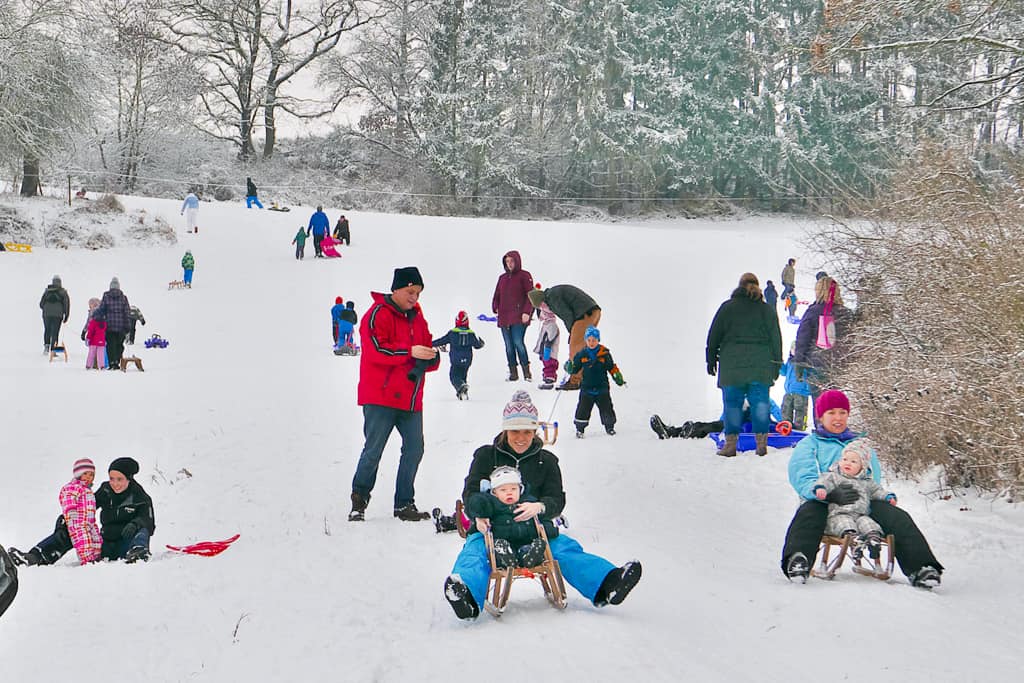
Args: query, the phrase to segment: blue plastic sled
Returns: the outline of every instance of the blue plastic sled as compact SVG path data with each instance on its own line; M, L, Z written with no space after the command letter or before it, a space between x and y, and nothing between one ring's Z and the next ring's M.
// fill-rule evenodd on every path
M786 436L772 432L769 433L767 444L770 447L779 449L792 447L806 436L808 432L796 431L795 430ZM737 445L737 451L752 451L756 449L755 435L753 433L745 432L739 434ZM723 448L725 441L724 434L720 432L713 432L708 435L716 444L718 448Z
M476 318L481 321L494 322L498 321L496 316L488 316L485 314L479 314Z
M802 321L802 317L793 316L791 315L787 315L786 319L788 323L794 324L798 324Z

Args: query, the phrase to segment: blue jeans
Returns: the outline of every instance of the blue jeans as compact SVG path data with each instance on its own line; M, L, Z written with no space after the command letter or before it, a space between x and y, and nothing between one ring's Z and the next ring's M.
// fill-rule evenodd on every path
M401 454L399 462L393 508L398 509L415 502L414 484L419 464L424 452L423 424L422 413L375 405L363 405L365 445L360 455L351 489L368 501L375 484L380 460L392 429L397 428L402 440Z
M564 579L588 600L593 601L604 579L616 567L602 557L585 552L577 541L567 535L561 534L549 542L553 558L558 561ZM474 532L467 539L452 569L452 574L458 574L470 590L478 606L482 608L487 597L487 590L490 573L490 565L483 534Z
M104 540L102 547L102 558L110 560L123 559L131 548L141 546L149 550L150 534L147 528L141 528L129 539L120 539L112 541Z
M246 204L247 208L251 208L254 203L258 208L263 209L264 207L256 196L246 196Z
M191 284L192 280L193 273L193 269L184 269L184 276L183 281L187 284Z
M517 366L517 355L518 357L518 363L525 368L529 363L528 356L524 341L526 326L525 324L515 324L508 327L500 327L505 347L508 366L511 368Z
M744 385L722 387L723 400L725 411L724 434L739 434L742 428L744 398L749 403L752 427L753 433L768 433L770 424L771 410L768 385L757 382L751 382Z

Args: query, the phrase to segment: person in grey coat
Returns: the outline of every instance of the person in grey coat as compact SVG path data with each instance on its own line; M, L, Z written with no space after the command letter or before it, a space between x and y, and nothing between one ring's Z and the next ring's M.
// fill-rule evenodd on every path
M62 287L62 282L59 275L54 275L51 283L44 291L39 304L42 314L44 329L44 353L49 353L52 346L58 343L60 327L63 323L67 323L70 311L70 304L68 292Z
M882 527L869 516L871 501L884 501L896 506L896 495L886 490L871 477L871 448L864 439L856 439L843 448L840 458L828 471L820 475L814 488L815 498L824 501L828 494L845 484L856 492L857 498L847 504L829 503L825 533L834 536L841 536L847 533L854 533L870 544L878 544L882 536Z
M101 302L93 314L106 322L106 345L108 360L108 369L115 370L119 369L119 365L123 352L125 338L131 327L131 307L126 296L121 290L118 277L112 277L109 290L103 294Z

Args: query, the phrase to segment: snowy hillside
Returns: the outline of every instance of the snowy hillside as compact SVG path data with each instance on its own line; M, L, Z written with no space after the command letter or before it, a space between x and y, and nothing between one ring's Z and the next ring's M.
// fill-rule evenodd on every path
M789 584L778 569L780 547L797 500L786 480L787 450L727 459L716 457L711 441L658 441L647 425L652 412L674 422L718 417L719 393L704 370L703 345L711 316L745 270L776 281L787 256L798 257L798 292L809 293L816 265L795 247L805 224L781 218L601 225L439 218L349 213L354 243L340 260L294 260L290 241L310 212L300 206L285 214L245 209L237 204L202 204L199 235L183 234L178 202L126 198L126 209L163 217L178 229L177 245L0 253L0 287L6 302L0 333L0 416L3 431L0 542L26 549L46 535L59 511L56 495L78 457L93 457L101 471L117 456L134 456L143 465L139 478L156 503L157 531L149 564L77 566L72 552L56 567L22 568L20 595L0 621L0 654L5 680L51 680L74 671L75 680L210 681L447 681L501 677L542 681L793 681L829 668L842 679L859 675L903 681L1004 680L1018 676L1024 511L975 499L936 500L917 482L888 480L947 568L941 588L931 593L911 588L901 574L885 584L844 571L832 583ZM506 616L460 623L442 596L442 584L461 545L456 534L435 535L432 523L399 523L391 512L399 438L390 441L364 524L347 523L350 483L362 444L362 414L355 404L358 360L332 355L329 309L337 295L354 300L361 316L372 290L387 289L394 266L418 265L426 282L421 302L435 337L451 326L458 309L466 309L486 344L470 370L471 401L458 402L447 380L447 358L426 384L425 453L417 482L417 504L451 511L474 448L495 437L503 404L525 383L508 384L500 333L475 315L488 312L503 252L519 249L526 267L542 285L576 283L603 306L601 331L629 385L612 391L620 425L614 438L593 430L581 441L570 437L575 394L530 391L542 414L561 421L563 438L552 448L562 461L571 536L617 565L636 557L644 563L644 579L621 606L597 610L572 590L564 613L549 607L537 586L517 581ZM113 275L147 318L134 349L145 361L146 373L86 372L79 335L89 297L102 295ZM62 331L72 351L70 364L48 364L43 355L39 297L53 274L60 274L72 300L71 322ZM232 549L213 559L169 554L163 545L225 538L242 534ZM186 247L197 259L193 290L167 291ZM170 340L168 349L145 350L140 342L154 332ZM783 322L786 346L796 328Z

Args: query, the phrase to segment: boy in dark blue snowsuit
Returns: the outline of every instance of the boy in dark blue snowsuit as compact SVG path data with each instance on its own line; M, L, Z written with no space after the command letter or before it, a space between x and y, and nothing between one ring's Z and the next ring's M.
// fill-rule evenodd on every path
M457 397L461 400L468 398L468 371L473 361L473 349L481 349L485 344L469 327L469 320L466 311L459 311L455 321L455 327L440 338L432 341L432 347L441 347L450 345L450 380L456 391Z
M589 421L594 405L598 406L601 421L609 435L615 435L616 416L610 395L608 379L609 373L618 386L623 386L625 382L608 349L600 344L600 331L592 326L587 328L584 336L585 346L564 367L570 375L582 371L579 397L574 419L577 437L582 438Z

